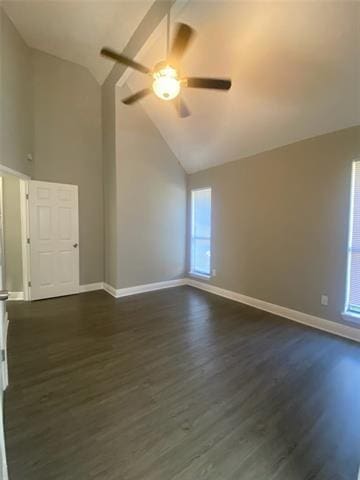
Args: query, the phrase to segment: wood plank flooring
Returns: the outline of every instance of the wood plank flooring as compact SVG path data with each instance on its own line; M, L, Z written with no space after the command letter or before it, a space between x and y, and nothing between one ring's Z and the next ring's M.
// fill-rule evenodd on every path
M10 480L356 480L360 456L360 345L313 330L258 310L188 287L180 287L116 300L102 291L31 303L15 302L8 305L11 322L9 336L10 387L7 392L5 405L7 446Z

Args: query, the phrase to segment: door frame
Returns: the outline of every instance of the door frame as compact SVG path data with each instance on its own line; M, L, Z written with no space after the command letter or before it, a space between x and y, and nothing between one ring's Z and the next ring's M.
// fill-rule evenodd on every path
M23 282L23 288L24 300L27 301L31 300L30 275L30 247L28 242L29 234L29 216L28 193L29 189L28 184L28 180L20 179L20 206L21 226L21 230L22 260Z
M28 245L27 241L29 228L28 223L28 208L26 195L28 191L28 181L31 180L31 177L16 170L10 168L4 165L0 164L0 175L12 175L20 179L20 210L21 232L22 258L23 287L24 300L31 300L31 294L29 286L30 278L29 258Z
M12 175L19 178L20 182L20 210L21 232L22 265L23 283L23 298L17 298L20 300L31 301L31 290L30 261L30 245L28 240L30 236L29 234L30 230L29 217L29 204L28 200L29 188L29 181L33 179L27 175L1 164L0 165L0 177L3 175ZM0 189L0 201L2 201L2 189ZM59 183L57 182L49 182L52 183Z
M7 359L7 337L9 320L6 311L6 307L4 307L5 311L5 318L0 321L5 322L5 326L1 325L0 328L4 329L2 333L4 335L2 348L5 350L5 357L6 367L3 366L3 362L1 362L1 367L2 371L1 374L0 387L2 391L0 393L0 425L1 437L0 442L1 456L2 458L0 467L1 473L1 478L8 479L7 459L6 458L5 444L4 413L4 392L8 384ZM0 202L3 203L3 175L12 175L18 177L20 180L20 190L22 183L26 184L30 177L0 164ZM22 219L22 212L19 213ZM21 202L20 198L20 205L22 210ZM2 237L0 241L4 241ZM3 207L1 213L3 214ZM24 271L23 273L23 280L24 278ZM1 230L3 234L3 228ZM3 217L1 219L3 222Z

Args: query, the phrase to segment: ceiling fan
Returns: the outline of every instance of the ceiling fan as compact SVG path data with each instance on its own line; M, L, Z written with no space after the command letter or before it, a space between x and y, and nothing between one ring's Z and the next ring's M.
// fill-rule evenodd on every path
M167 59L158 63L151 69L131 59L108 48L102 48L101 54L131 68L148 75L152 78L152 87L145 88L130 96L122 100L124 104L130 105L145 97L153 92L160 98L167 101L176 99L174 104L180 117L188 117L190 113L184 102L179 95L183 87L188 88L200 88L220 90L229 90L231 87L231 79L188 77L180 76L179 64L195 33L195 31L188 25L181 23L178 25L170 51L168 47ZM168 46L169 44L169 23L168 25Z

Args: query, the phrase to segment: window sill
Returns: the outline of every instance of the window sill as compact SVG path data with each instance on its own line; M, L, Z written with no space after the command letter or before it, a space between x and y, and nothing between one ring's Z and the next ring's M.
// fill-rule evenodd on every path
M350 322L360 324L360 314L355 313L355 312L346 311L342 313L342 318L347 321Z
M211 275L203 274L195 272L189 272L189 276L196 278L208 280L211 278Z

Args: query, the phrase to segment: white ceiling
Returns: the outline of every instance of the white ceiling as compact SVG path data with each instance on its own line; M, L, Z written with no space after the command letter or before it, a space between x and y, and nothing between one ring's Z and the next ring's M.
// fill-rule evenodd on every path
M191 172L244 157L303 139L344 128L360 123L360 2L293 1L289 2L256 1L244 2L223 1L209 2L192 0L186 5L178 19L192 25L198 33L183 62L183 73L195 76L218 76L231 77L234 83L229 93L189 89L184 91L183 96L193 115L185 119L176 118L173 106L152 96L142 100L142 105L186 170ZM164 56L164 37L154 41L139 58L150 67ZM149 80L135 71L127 80L132 91L145 87Z
M99 83L103 82L115 63L104 58L99 55L100 49L104 46L111 46L115 49L122 51L138 24L142 19L154 0L120 0L116 1L98 0L29 0L25 1L17 0L3 1L4 8L25 41L30 47L38 49L63 59L77 63L89 69Z

